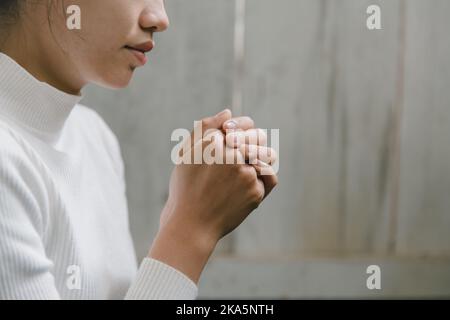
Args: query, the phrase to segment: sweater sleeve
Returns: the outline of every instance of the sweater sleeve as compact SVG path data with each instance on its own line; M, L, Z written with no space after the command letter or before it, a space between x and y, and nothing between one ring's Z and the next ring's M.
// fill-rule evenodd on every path
M141 265L136 278L129 290L125 298L127 300L192 300L197 298L198 289L195 283L182 273L168 265L154 259L149 258L145 258Z
M0 275L0 299L60 299L59 295L55 285L55 281L51 271L53 264L46 256L42 238L42 234L44 226L42 209L45 205L43 193L44 187L25 158L10 148L5 149L3 145L0 151ZM7 143L3 138L2 143Z

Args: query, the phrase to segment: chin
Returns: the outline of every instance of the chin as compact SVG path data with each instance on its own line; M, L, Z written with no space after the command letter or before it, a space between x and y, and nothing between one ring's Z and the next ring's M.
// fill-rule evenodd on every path
M134 73L134 69L128 68L128 70L126 70L119 72L115 73L111 73L101 78L101 80L97 82L97 84L103 87L111 89L119 89L127 87L130 83L132 79Z

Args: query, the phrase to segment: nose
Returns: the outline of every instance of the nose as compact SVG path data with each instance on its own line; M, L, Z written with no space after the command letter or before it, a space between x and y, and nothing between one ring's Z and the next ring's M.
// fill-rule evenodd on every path
M154 32L162 32L166 30L169 26L169 19L165 9L164 2L163 0L158 0L156 1L151 1L142 12L140 16L139 23L142 29L150 29Z

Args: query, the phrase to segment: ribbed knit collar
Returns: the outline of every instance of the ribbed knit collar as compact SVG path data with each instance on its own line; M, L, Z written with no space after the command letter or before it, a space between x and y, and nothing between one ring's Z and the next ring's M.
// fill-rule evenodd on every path
M5 117L8 119L30 131L39 138L49 143L53 144L59 139L66 120L77 103L81 100L82 96L70 95L36 79L22 67L7 55L0 53L0 116Z

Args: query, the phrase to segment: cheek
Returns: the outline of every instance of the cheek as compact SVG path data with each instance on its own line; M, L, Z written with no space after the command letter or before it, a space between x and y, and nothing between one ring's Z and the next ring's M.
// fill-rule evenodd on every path
M132 67L135 63L129 53L122 47L127 44L128 33L133 27L132 20L128 19L123 19L125 9L119 12L118 9L112 10L103 10L106 5L110 6L114 3L123 5L126 1L120 0L98 0L98 2L90 0L77 0L83 4L82 26L81 30L68 30L63 24L55 26L55 31L59 43L65 52L65 57L67 57L67 65L73 66L80 77L86 82L95 83L103 86L117 88L124 87L128 85L133 75ZM100 2L102 5L102 11L97 7Z
M128 85L133 75L132 67L134 62L128 51L122 48L124 44L118 39L111 36L106 36L100 32L90 32L87 30L83 30L78 34L71 32L66 33L64 38L64 50L68 53L68 57L76 68L82 79L87 82L113 88L120 88Z
M128 85L133 75L133 71L131 67L130 59L125 50L114 48L107 46L97 45L98 43L90 41L77 41L77 44L73 43L69 49L71 59L81 76L86 82L98 84L106 87L117 88L124 87ZM92 43L96 43L96 45L91 45Z

